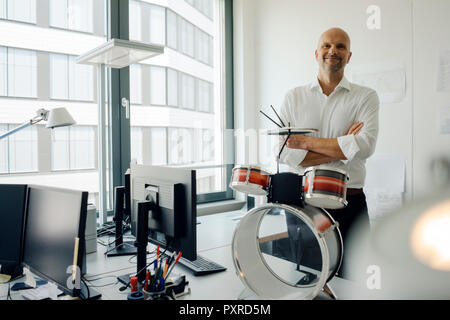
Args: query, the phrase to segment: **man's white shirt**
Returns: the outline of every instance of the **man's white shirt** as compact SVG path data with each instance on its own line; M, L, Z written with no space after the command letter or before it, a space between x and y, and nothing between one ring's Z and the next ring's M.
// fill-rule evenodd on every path
M319 129L318 133L308 135L321 138L337 138L340 148L348 160L336 161L321 165L319 167L330 167L345 170L349 177L348 188L363 188L366 174L365 165L366 159L374 153L378 134L379 99L377 93L372 89L351 83L344 77L329 97L324 94L317 78L311 84L294 88L287 93L281 109L281 117L285 125L298 128L312 128ZM304 150L292 149L285 147L280 160L298 173L303 174L306 168L300 165L308 151ZM355 122L363 122L364 126L358 135L345 135Z

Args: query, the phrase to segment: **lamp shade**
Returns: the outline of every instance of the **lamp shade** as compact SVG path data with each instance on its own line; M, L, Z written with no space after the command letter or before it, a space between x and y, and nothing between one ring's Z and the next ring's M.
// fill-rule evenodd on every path
M65 108L56 108L49 111L46 127L49 128L55 128L59 127L70 126L76 124L76 122Z

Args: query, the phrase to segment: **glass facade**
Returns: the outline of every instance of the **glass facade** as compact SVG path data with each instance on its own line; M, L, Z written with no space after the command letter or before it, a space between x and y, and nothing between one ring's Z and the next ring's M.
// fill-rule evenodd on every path
M90 200L96 204L99 190L97 155L97 118L96 69L91 66L76 64L76 57L106 42L105 30L108 0L0 0L0 18L3 26L8 32L0 32L0 132L6 132L35 117L37 110L65 107L76 121L76 126L49 130L41 123L15 133L0 141L0 183L19 183L36 184L84 190L90 192Z
M221 10L225 1L219 0L172 2L166 8L150 1L130 0L130 39L166 45L166 51L156 66L154 60L144 61L130 68L131 114L131 126L137 133L131 136L132 158L143 164L191 167L197 169L198 179L197 194L225 191L227 189L223 156L223 125L224 105L220 90L223 70L219 68L223 64L220 53L223 49L223 36L217 33L218 25L225 22L214 19L214 10ZM137 147L138 142L143 146ZM218 53L215 58L214 52Z

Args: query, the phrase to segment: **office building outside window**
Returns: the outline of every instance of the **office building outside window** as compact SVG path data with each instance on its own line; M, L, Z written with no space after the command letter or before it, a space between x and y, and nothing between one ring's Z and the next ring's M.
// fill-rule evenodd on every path
M136 147L136 136L132 135L132 158L141 160L143 164L177 166L197 169L197 194L205 194L225 191L227 187L223 156L224 122L224 102L220 91L223 86L221 79L223 60L223 35L219 33L219 25L224 23L218 11L223 10L224 0L186 1L167 2L167 6L161 6L161 2L148 0L144 1L130 0L130 39L157 43L166 45L164 55L155 59L150 59L130 68L130 86L132 107L131 112L131 127L140 127L142 148ZM164 40L157 37L164 34Z
M50 130L45 128L45 124L39 124L20 131L0 141L0 183L25 183L83 190L90 192L90 201L95 204L98 197L99 187L97 167L97 126L98 122L96 76L96 70L91 66L75 64L76 57L106 42L106 23L108 0L0 0L0 132L6 132L36 116L36 111L41 108L50 109L64 106L77 122L76 126Z

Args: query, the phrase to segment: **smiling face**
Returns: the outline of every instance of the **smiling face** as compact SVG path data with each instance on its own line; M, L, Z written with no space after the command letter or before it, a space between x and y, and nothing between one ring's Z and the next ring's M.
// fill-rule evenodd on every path
M320 70L329 73L343 72L345 67L350 60L352 54L350 51L350 39L346 32L338 28L333 28L324 32L319 40L318 47L315 52L316 60L318 61Z

